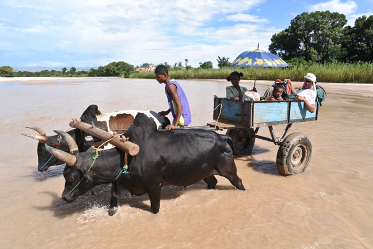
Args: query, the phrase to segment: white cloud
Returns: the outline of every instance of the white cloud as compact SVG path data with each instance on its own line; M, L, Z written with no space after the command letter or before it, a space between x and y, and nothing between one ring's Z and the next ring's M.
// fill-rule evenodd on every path
M61 62L49 61L40 61L37 63L32 64L34 65L28 65L31 66L43 66L56 67L60 67L67 66L66 63Z
M357 9L357 5L355 1L350 1L342 2L339 0L333 0L331 1L307 6L307 7L310 12L319 11L326 11L328 10L332 12L336 12L348 15L356 11Z
M247 37L249 36L254 32L255 32L260 29L261 26L250 24L238 24L232 27L224 27L209 35L209 39L220 40L225 40L229 37L230 38L238 39L237 38Z
M13 1L8 1L4 4L17 8L24 8L29 9L42 10L46 11L47 10L51 10L49 1L44 1L39 4L38 5L37 1L23 1L11 0Z
M52 32L56 30L59 30L60 28L56 26L48 26L36 25L31 27L22 29L16 29L14 30L19 30L28 33L48 33Z
M37 20L32 23L26 22L11 28L29 34L28 39L33 39L34 47L23 41L22 46L29 49L44 51L56 49L71 54L75 54L76 66L87 66L103 65L113 61L123 60L129 63L137 65L146 62L154 63L167 62L172 63L187 58L192 66L198 66L198 62L209 60L216 60L217 56L236 56L244 50L256 48L258 42L262 43L260 48L266 49L271 36L273 32L264 30L260 24L268 22L268 20L252 15L241 13L249 11L266 0L208 0L204 1L194 0L159 1L137 0L88 0L84 1L68 0L60 2L49 0L21 0L23 1L13 1L12 7L17 8L28 8L28 15L34 15ZM251 24L240 24L224 27L216 21L215 26L208 25L218 16L236 22L241 21L255 23ZM54 63L53 52L49 57L38 63ZM33 8L33 6L47 6L49 11L39 8ZM89 55L84 58L78 58L80 54ZM38 33L43 33L43 37L38 37ZM61 63L56 66L65 65ZM38 39L43 42L38 43Z
M263 23L267 23L270 22L266 19L261 19L260 17L252 15L244 14L237 14L233 15L227 16L227 20L238 22L254 22Z

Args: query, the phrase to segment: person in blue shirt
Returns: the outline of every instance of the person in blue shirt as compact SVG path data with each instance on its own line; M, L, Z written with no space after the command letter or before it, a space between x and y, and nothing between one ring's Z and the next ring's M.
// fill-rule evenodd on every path
M175 80L171 80L169 76L167 67L160 65L155 69L156 79L160 84L165 84L165 91L170 108L166 111L159 112L160 115L167 115L171 112L174 119L172 124L167 126L166 129L174 129L178 127L183 127L189 125L191 122L191 113L188 101L184 91L179 84Z

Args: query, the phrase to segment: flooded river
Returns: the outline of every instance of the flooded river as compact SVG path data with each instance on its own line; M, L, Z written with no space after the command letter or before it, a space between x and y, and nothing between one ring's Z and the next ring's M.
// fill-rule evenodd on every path
M238 191L224 178L218 177L216 190L208 190L203 181L186 188L169 186L163 188L160 211L156 216L149 211L150 202L147 195L121 200L118 212L112 218L107 214L110 197L110 186L97 187L94 194L88 194L69 205L60 198L64 187L63 166L52 167L44 174L37 171L36 141L21 135L21 133L35 133L24 126L37 126L45 130L48 135L54 135L53 130L67 130L72 117L78 118L90 104L97 104L102 112L132 109L162 111L168 109L164 87L154 80L132 79L92 79L15 82L0 82L0 105L1 109L0 132L0 248L210 248L373 248L373 134L373 98L348 95L329 94L319 111L319 118L316 122L295 123L289 132L303 132L308 136L313 148L311 161L305 172L289 177L279 176L275 161L278 147L266 141L256 139L252 155L235 157L238 173L247 191ZM225 88L230 83L210 81L189 81L179 80L190 101L192 116L192 125L203 125L212 120L213 96L225 96ZM285 129L285 125L275 126L277 137ZM267 128L261 128L260 135L270 137ZM263 92L266 86L258 86L259 92ZM251 89L251 84L240 84Z

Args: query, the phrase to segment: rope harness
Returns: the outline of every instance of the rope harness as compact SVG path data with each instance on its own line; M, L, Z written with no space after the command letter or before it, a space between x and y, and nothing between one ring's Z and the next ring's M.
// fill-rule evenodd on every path
M220 117L222 108L222 104L220 104L215 108L214 109L215 112L216 108L219 108L217 107L221 106L219 114L215 124L214 130L212 131L215 131L218 123L218 121Z
M40 171L46 166L48 162L52 159L53 155L51 155L51 156L39 170ZM62 138L60 137L62 136L58 136L58 143L60 144ZM57 146L56 148L58 148Z
M93 153L97 153L93 156L93 161L91 165L88 170L89 172L96 160L99 156L98 152L99 148L108 142L117 137L119 136L115 135L113 137L106 141L96 148L93 145L92 148L93 149L95 150L91 152ZM129 173L127 169L128 169L127 162L127 152L125 152L125 163L123 167L114 181L116 181L120 175L121 173L126 174L128 174ZM66 198L73 192L82 181L85 177L83 176L82 178L75 186L66 196Z
M127 152L125 152L125 160L124 165L122 169L117 176L114 181L116 181L119 177L121 174L129 174L128 169L127 171L128 167L127 156Z

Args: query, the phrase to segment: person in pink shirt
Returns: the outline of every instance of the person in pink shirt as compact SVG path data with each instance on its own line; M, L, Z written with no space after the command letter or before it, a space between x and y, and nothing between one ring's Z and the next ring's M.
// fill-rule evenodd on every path
M282 93L283 95L284 89L280 86L275 86L273 90L272 95L268 100L269 101L279 101L283 100L282 97Z

